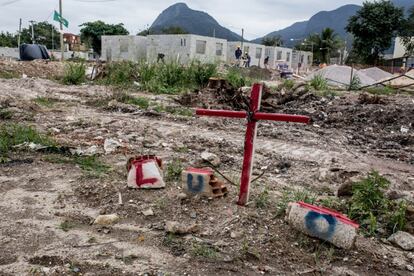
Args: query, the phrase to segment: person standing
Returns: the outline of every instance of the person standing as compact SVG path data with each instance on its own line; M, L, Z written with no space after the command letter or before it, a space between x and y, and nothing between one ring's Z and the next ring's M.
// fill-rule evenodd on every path
M264 63L265 69L268 69L268 66L270 57L268 56L264 59Z
M245 67L248 68L250 67L251 59L251 57L246 51L245 56Z
M240 62L242 55L242 51L239 46L238 46L235 52L236 62L237 62L237 66L240 66Z

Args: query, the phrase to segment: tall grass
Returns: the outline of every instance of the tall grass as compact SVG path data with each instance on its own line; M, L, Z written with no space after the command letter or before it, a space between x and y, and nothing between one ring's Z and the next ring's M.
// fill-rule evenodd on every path
M319 91L328 89L328 85L327 80L322 77L323 76L317 75L310 81L309 85L314 88L314 89Z
M78 85L84 82L85 82L86 78L85 73L86 75L86 69L84 63L76 63L70 62L65 65L65 67L63 79L63 83L69 85Z

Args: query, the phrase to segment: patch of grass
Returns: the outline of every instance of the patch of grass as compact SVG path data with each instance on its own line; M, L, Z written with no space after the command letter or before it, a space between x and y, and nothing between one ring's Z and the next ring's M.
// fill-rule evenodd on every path
M188 68L187 69L187 79L190 80L200 87L204 87L207 85L210 78L217 75L217 65L215 64L203 64L199 61L197 60L192 62L191 62Z
M55 99L44 97L38 97L33 101L37 104L41 106L50 107L48 108L53 107L53 105L58 101Z
M188 117L192 117L194 114L193 110L189 108L184 108L172 107L168 107L164 110L167 112L174 115L184 116Z
M279 86L279 90L281 90L283 88L287 90L292 90L295 85L295 81L293 80L288 79L284 80L282 84Z
M396 93L396 90L393 88L389 86L379 86L381 87L376 87L366 88L365 91L371 94L378 95L391 95Z
M52 163L63 164L73 164L78 166L84 171L94 176L100 176L109 172L110 166L101 161L98 156L83 156L75 155L71 156L53 155L45 157L45 161Z
M70 62L65 65L65 69L63 79L63 83L67 85L79 85L85 82L86 78L85 73L86 75L86 68L84 64L85 63L76 63Z
M315 204L317 195L309 191L302 189L304 190L284 190L282 196L282 197L278 202L276 208L276 216L281 216L285 214L287 208L289 203L291 202L295 202L302 201L309 204Z
M337 91L329 90L320 90L319 92L318 90L316 94L319 96L329 98L339 96L341 95L341 93Z
M75 227L75 224L74 223L67 220L66 220L62 222L58 225L58 229L60 229L65 232L67 232Z
M269 193L266 187L256 198L255 201L255 206L258 208L262 209L266 208L269 204L270 202Z
M209 245L197 243L195 242L192 244L191 253L194 256L202 257L210 259L216 259L218 256L218 252L216 248Z
M106 72L107 74L105 80L104 78L104 83L108 85L122 86L124 87L132 85L134 81L138 80L138 64L128 61L124 61L120 62L112 62L107 65Z
M5 108L0 107L0 120L8 120L12 118L12 112L9 110Z
M319 91L323 90L327 90L328 88L328 84L327 80L322 77L323 76L317 75L309 82L309 85L316 90Z
M39 133L32 127L24 125L13 123L4 123L0 125L0 162L7 160L9 152L12 151L14 146L24 143L32 143L39 144L45 146L55 146L56 144L54 141L45 135Z
M14 72L2 70L0 72L0 78L5 79L9 79L18 78L21 76L16 72Z
M166 172L166 180L169 181L177 181L180 179L183 168L183 166L182 162L178 159L174 159L169 163L167 164L165 172Z
M225 77L229 84L233 87L237 89L241 87L249 85L249 82L246 77L243 76L240 70L241 69L234 68L230 68L228 71L228 72Z
M360 78L356 75L355 74L352 78L350 85L348 86L348 90L352 91L353 90L358 90L361 86L361 82Z
M143 109L147 109L149 107L150 103L148 99L144 97L135 97L130 95L126 92L116 92L115 94L114 92L113 98L119 102L127 104L135 105Z
M390 182L376 171L371 171L366 178L358 182L353 185L353 195L350 202L348 214L349 217L358 221L365 232L368 236L373 236L377 234L380 227L384 228L391 233L404 229L406 223L406 219L405 215L407 206L405 202L397 203L390 200L386 197L385 192L390 187Z

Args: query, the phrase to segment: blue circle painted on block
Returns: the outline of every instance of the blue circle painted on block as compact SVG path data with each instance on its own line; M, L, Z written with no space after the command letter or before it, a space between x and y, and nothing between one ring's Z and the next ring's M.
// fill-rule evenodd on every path
M197 185L194 185L193 182L194 178L192 174L188 174L187 179L187 186L189 191L193 193L199 193L203 191L204 187L204 180L203 176L199 175L197 177L198 182Z
M322 239L328 240L331 239L335 231L337 222L335 218L332 215L322 214L313 211L309 211L305 218L305 224L308 231L313 235ZM328 229L325 231L321 231L318 227L316 223L316 221L321 218L322 218L326 220L329 225Z

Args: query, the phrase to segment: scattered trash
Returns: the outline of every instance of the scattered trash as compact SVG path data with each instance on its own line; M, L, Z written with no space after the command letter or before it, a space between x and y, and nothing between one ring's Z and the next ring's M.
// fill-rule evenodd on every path
M121 143L113 139L105 139L104 144L104 149L106 154L109 154L114 152L119 148L122 146Z
M403 250L410 251L414 249L414 236L406 232L400 231L398 231L388 238L388 241L397 246L403 249Z
M154 213L152 209L150 207L150 209L143 211L142 212L143 215L147 217L148 216L154 216Z
M165 183L163 179L162 164L162 160L156 157L151 155L141 156L129 159L127 166L128 174L128 178L127 183L128 187L138 189L156 189L165 187Z
M338 247L346 249L351 249L355 242L359 225L347 218L346 216L329 209L319 207L302 202L296 203L289 203L286 218L290 225L296 229L310 236L318 238L331 243Z
M118 215L114 214L109 214L111 215L99 215L95 220L93 224L98 225L104 226L116 224L120 219Z
M205 196L211 198L218 198L227 196L228 190L224 183L216 178L214 175L213 170L209 168L205 169L188 168L182 172L182 176L183 188L186 193L190 195L200 195Z
M173 221L167 221L165 225L165 228L166 232L174 234L182 234L180 235L195 233L199 231L199 228L197 224L193 224L189 226L184 224L180 224L179 222Z

